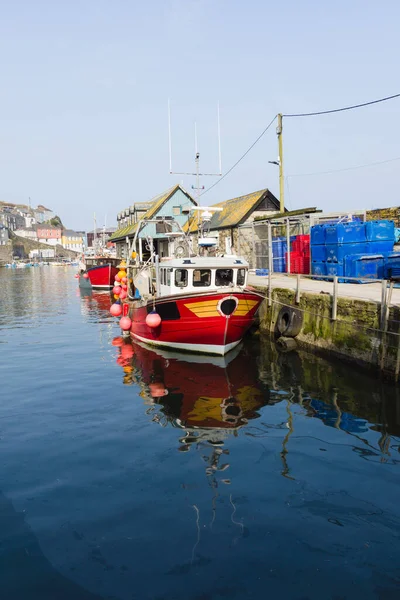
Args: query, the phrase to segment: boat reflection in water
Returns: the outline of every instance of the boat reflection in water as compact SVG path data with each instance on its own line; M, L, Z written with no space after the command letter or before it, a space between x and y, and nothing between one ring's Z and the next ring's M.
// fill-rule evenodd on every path
M78 293L81 299L81 313L90 321L103 321L105 316L107 322L111 320L109 311L112 303L113 303L113 298L108 291L95 291L90 288L78 288Z
M179 439L181 451L188 451L193 444L204 442L223 452L224 440L231 435L236 435L240 428L245 426L247 435L260 438L281 430L281 474L286 477L296 476L288 462L291 438L296 429L296 423L306 418L318 419L327 427L334 428L350 436L354 441L354 451L363 457L374 452L384 460L389 460L390 450L400 432L400 393L396 393L396 401L393 400L393 390L372 377L351 372L343 365L299 352L280 355L269 339L252 341L223 357L212 357L178 354L171 351L151 350L139 344L116 338L113 343L120 346L117 362L124 368L124 384L138 384L153 420L164 426L170 424L185 431ZM265 412L263 422L253 422L260 416L259 409L266 405L282 404L285 413ZM217 457L215 451L209 462L215 461Z
M124 384L137 383L141 388L141 396L154 407L158 407L152 418L164 425L168 423L187 431L180 441L182 445L179 450L188 450L191 444L203 439L216 445L222 444L225 437L259 416L258 409L268 403L269 397L268 387L258 381L257 368L253 358L239 347L224 357L210 357L150 349L144 345L119 338L114 338L113 345L119 346L118 364L124 368Z

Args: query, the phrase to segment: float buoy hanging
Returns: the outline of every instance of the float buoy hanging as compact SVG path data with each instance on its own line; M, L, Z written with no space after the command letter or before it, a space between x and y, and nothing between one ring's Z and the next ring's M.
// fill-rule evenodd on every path
M160 325L162 320L160 316L156 311L151 311L146 317L146 325L147 325L151 328L156 328Z

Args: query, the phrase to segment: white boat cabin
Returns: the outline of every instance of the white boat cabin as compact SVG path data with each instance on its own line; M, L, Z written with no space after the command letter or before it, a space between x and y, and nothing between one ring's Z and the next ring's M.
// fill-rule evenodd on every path
M177 259L161 259L158 268L158 280L159 296L166 296L171 295L218 290L222 287L245 287L247 283L248 269L249 265L243 258L234 256L216 258L208 257L197 257Z

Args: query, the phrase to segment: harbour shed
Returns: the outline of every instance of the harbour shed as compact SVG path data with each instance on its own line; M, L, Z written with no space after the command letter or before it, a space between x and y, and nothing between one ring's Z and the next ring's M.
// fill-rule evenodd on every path
M237 249L238 231L238 227L244 224L253 222L255 218L264 215L279 213L280 205L279 201L269 189L263 189L246 195L234 198L212 205L211 208L216 207L224 209L213 214L207 228L213 237L217 237L218 241L217 251L221 253L229 253ZM197 216L193 216L185 226L185 230L190 232L195 241L197 234Z
M171 217L182 227L187 223L190 210L193 206L197 206L196 202L193 198L181 185L177 184L147 202L136 203L122 214L127 212L132 216L112 235L111 240L116 243L117 257L126 258L128 249L127 240L131 242L136 232L139 221L144 220L156 219L158 217L162 217L166 218ZM161 257L168 257L173 255L174 247L174 243L168 235L168 232L159 224L152 222L146 225L141 231L139 237L141 239L152 238L155 252ZM133 208L138 205L140 210L137 211ZM146 207L145 212L142 207Z

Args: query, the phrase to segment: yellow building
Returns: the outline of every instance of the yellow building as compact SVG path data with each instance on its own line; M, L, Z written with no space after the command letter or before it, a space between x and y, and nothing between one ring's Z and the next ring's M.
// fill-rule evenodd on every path
M83 253L83 238L81 234L75 231L71 230L64 229L62 233L61 244L64 247L62 248L74 251L78 253Z

